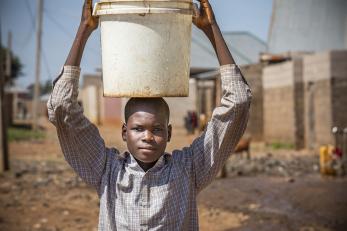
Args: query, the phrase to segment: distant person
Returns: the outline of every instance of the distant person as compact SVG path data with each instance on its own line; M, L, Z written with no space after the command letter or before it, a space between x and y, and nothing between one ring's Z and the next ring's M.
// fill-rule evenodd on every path
M192 130L192 134L196 133L195 132L196 127L197 129L197 116L195 111L192 111L191 114L191 118Z
M79 66L85 45L90 35L98 26L98 19L92 16L92 0L85 0L81 22L61 75L55 80L52 94L48 102L49 119L56 127L61 147L67 161L85 182L95 188L100 199L99 230L198 230L197 196L215 177L240 139L246 127L251 97L251 92L239 69L235 64L221 33L208 0L201 0L199 15L194 20L195 25L203 31L209 39L215 50L220 64L221 80L224 95L221 100L221 106L214 110L211 120L207 126L205 132L188 147L175 151L171 154L165 152L166 146L171 138L171 126L169 122L170 110L163 98L131 98L125 106L125 122L122 128L122 138L127 143L128 151L121 153L116 148L107 148L97 129L83 114L83 109L77 102L80 70Z
M190 129L191 131L190 125L191 127L190 123L189 110L184 118L185 130L186 128L187 134L190 134Z
M205 114L203 113L201 113L199 117L199 128L200 132L204 131L207 123L207 119Z
M21 119L25 120L29 119L27 117L28 110L26 105L23 105L23 118Z
M187 115L184 117L185 127L187 131L188 136L190 134L194 134L194 128L193 113L192 111L187 111Z

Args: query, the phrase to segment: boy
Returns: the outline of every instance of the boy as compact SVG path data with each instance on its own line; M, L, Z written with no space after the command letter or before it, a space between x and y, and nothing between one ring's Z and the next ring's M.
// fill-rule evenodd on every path
M125 110L125 123L122 129L122 136L127 145L129 151L121 153L116 149L106 148L103 140L100 136L97 128L84 117L82 108L77 104L78 82L80 71L79 67L84 47L89 36L97 27L98 19L91 16L92 0L86 0L84 5L81 23L62 73L55 82L53 92L48 103L50 121L56 126L61 147L66 159L83 180L96 189L100 199L99 230L198 230L198 217L196 199L198 193L212 181L224 163L242 135L246 126L251 96L250 90L242 76L229 51L221 34L208 0L200 0L200 12L194 20L195 25L204 31L214 47L221 66L221 75L223 91L221 106L215 109L211 120L207 126L205 132L193 142L191 146L180 150L176 150L171 154L165 153L166 144L170 141L171 133L171 127L169 123L169 109L165 101L161 98L144 99L138 98L132 98L127 104Z

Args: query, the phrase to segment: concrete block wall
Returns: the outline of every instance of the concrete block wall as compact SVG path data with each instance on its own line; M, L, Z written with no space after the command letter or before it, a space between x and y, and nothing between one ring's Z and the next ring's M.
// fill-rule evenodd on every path
M331 54L331 76L332 80L331 84L332 90L331 89L332 99L332 108L333 126L337 126L341 128L347 127L347 51L332 51Z
M347 127L347 51L331 51L307 56L304 59L304 86L305 108L304 112L305 122L305 143L307 148L317 148L321 145L328 144L334 144L334 138L331 132L332 126L337 126L341 128Z
M279 142L293 145L298 149L303 147L302 137L304 136L304 132L302 119L303 107L304 103L302 99L303 92L302 91L302 58L298 58L292 61L288 61L284 63L268 66L263 69L263 86L264 90L263 94L264 98L263 100L264 114L264 140L269 143Z
M304 136L305 131L304 118L304 94L303 73L303 59L301 58L297 58L293 60L294 70L294 102L295 124L294 131L295 129L295 142L294 144L297 149L301 149L305 147Z
M246 135L251 137L253 141L263 141L264 137L263 114L263 91L262 76L263 64L255 64L251 65L241 66L241 70L247 81L252 91L252 100L247 128L245 132Z

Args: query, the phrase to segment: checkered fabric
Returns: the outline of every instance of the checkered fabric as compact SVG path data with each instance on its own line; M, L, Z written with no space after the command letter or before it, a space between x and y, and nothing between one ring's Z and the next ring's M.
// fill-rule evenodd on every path
M91 123L83 114L83 109L77 102L80 68L66 65L59 77L55 80L52 94L48 102L49 119L56 127L61 147L67 161L84 181L95 188L100 198L99 229L107 231L116 230L198 230L198 215L196 198L199 192L212 181L222 167L245 130L251 99L251 92L240 71L236 65L224 65L220 69L223 93L220 106L215 109L204 133L189 146L182 149L173 151L171 155L165 152L153 167L145 173L129 152L120 153L116 148L107 148L96 126Z

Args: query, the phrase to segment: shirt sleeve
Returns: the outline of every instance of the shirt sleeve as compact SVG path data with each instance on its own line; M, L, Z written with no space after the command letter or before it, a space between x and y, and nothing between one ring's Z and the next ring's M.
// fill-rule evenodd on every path
M106 149L104 141L101 137L96 126L91 123L83 114L83 108L78 103L77 99L78 95L78 91L80 68L72 66L65 66L61 74L53 83L53 91L47 103L49 119L56 127L59 140L62 150L66 160L84 181L88 184L94 186L98 191L100 186L102 176L105 170L106 160Z
M247 124L251 98L251 91L247 83L243 77L237 65L225 65L220 68L222 91L223 94L220 106L215 108L213 112L212 117L207 126L203 134L195 140L190 147L183 149L181 157L184 164L189 166L189 171L192 175L192 179L194 179L197 192L201 191L205 187L213 180L228 158L237 144L244 132Z

